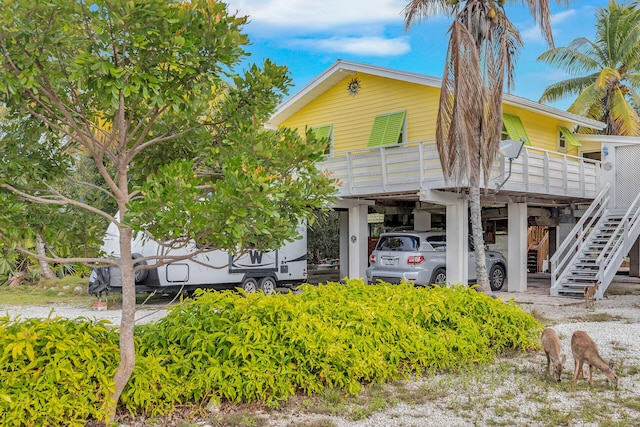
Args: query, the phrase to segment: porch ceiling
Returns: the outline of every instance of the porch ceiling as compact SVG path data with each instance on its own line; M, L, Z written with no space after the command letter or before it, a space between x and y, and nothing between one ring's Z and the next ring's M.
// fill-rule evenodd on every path
M514 191L508 191L502 190L495 194L490 189L488 194L481 192L481 204L485 207L491 207L497 205L506 205L512 203L525 203L529 206L546 207L566 207L574 205L586 204L590 204L592 199L534 193L525 193ZM381 193L357 197L373 200L378 204L385 205L394 205L395 203L416 202L420 202L431 204L431 201L420 200L418 193L413 191L409 192ZM453 193L468 193L468 188L441 188L437 190ZM342 199L349 199L349 196L343 196Z

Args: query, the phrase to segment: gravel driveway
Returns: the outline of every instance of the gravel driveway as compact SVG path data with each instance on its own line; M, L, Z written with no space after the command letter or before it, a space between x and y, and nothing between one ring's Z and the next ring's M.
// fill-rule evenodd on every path
M110 308L103 311L94 309L93 307L79 307L75 305L56 304L45 306L8 306L0 304L0 313L7 313L12 319L18 316L22 318L43 318L53 317L74 318L83 317L100 320L109 320L115 326L119 326L121 319L121 310L118 308ZM144 307L136 309L136 324L141 324L155 321L165 316L167 312L166 308L162 306L157 307Z

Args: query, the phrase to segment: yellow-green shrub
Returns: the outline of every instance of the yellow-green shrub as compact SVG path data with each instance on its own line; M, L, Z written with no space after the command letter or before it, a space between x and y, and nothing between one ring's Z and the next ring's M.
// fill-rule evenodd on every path
M537 346L541 326L536 320L513 304L493 299L464 286L419 288L407 284L370 286L357 279L344 284L333 283L317 286L305 286L302 293L265 297L260 294L241 294L234 292L206 292L172 309L170 314L142 336L140 351L144 354L165 354L163 366L175 378L183 378L183 400L199 400L212 397L240 401L269 401L287 398L299 390L314 394L328 385L356 394L364 382L381 382L400 377L414 371L432 371L457 368L466 364L487 362L505 348L526 349ZM154 399L169 398L157 394Z
M113 378L118 358L118 332L109 329L101 322L84 319L69 320L61 318L31 319L12 321L6 316L0 319L0 426L53 426L57 425L74 426L83 426L88 418L101 419L103 406L110 390L113 390Z
M304 287L302 293L270 296L232 292L205 292L174 307L166 317L157 323L136 327L137 365L121 397L121 404L131 412L170 413L176 404L216 400L277 402L300 391L312 394L331 386L356 394L363 383L382 382L419 372L455 369L470 363L486 363L504 349L529 349L537 346L541 324L514 304L496 300L465 286L421 288L406 284L368 286L359 280ZM84 319L70 320L60 319L10 321L6 316L0 318L0 425L81 425L89 418L99 419L119 359L117 329L108 329L104 323Z

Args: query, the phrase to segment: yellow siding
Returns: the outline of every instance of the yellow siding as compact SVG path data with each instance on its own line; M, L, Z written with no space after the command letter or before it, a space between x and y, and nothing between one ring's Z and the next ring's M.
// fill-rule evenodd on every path
M519 109L511 106L504 106L502 111L520 117L524 127L531 142L533 148L537 148L552 151L557 151L558 147L558 127L563 126L569 129L573 128L572 123L542 115L526 110ZM578 156L578 147L568 144L568 150L566 154Z
M304 132L305 128L333 124L334 128L334 152L353 150L366 147L373 124L376 115L407 110L407 141L415 141L435 138L435 126L439 93L439 89L365 74L359 74L346 78L281 124ZM361 81L361 87L358 95L352 96L347 92L347 84L355 76Z
M329 125L333 125L334 152L342 152L366 147L373 124L376 115L407 110L407 141L412 142L435 138L435 131L440 89L371 75L358 73L345 78L281 124L283 126L295 129L302 133L308 128ZM520 117L533 147L557 152L558 126L564 126L571 129L573 124L510 106L505 106L503 111ZM358 78L361 86L358 94L352 97L347 90L347 85L354 77ZM569 144L567 154L578 155L578 148Z

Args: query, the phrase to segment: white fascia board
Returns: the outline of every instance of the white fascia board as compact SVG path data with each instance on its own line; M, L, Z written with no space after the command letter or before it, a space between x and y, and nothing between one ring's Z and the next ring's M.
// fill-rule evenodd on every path
M589 134L574 134L580 141L591 142L617 144L640 145L640 137L630 136L607 135Z

